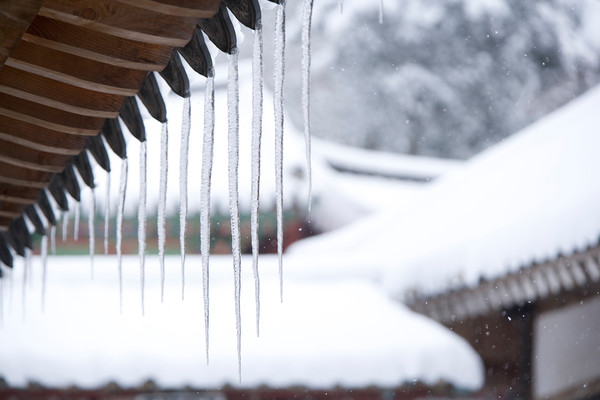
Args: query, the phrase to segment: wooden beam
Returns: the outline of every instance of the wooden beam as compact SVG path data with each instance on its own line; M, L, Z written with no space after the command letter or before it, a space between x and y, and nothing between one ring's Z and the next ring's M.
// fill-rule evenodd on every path
M111 94L101 93L77 87L6 66L0 72L0 93L4 93L49 106L62 109L78 114L96 117L113 118L117 116L125 97Z
M40 189L25 187L17 186L8 184L0 183L0 200L13 201L17 203L22 202L22 204L29 204L34 203L37 198L39 194Z
M4 0L0 2L1 9L0 16L0 27L2 27L2 33L0 36L0 70L5 61L10 55L29 25L36 15L45 0L28 0L10 1Z
M99 92L113 94L121 96L134 96L141 85L147 71L132 70L100 63L73 55L56 51L42 46L22 41L20 45L14 50L12 55L6 60L5 65L74 86Z
M147 8L166 14L170 15L186 17L190 16L197 18L210 18L216 13L219 7L221 0L205 0L201 1L197 0L120 0L120 2L135 6Z
M172 47L147 43L116 37L103 32L90 30L86 28L41 16L37 16L23 36L23 40L43 45L57 50L116 66L147 71L160 71L168 62L172 52Z
M6 216L9 214L13 214L14 217L17 217L21 215L24 209L24 205L16 203L6 202L0 202L0 211Z
M114 66L56 50L22 40L8 59L5 64L21 70L33 73L75 86L101 92L124 96L135 96L147 74L147 71L135 70Z
M47 0L39 11L39 15L88 28L92 30L104 32L122 38L175 47L185 46L191 37L198 18L168 15L148 8L137 7L117 1L85 0Z
M6 94L0 96L0 115L16 119L45 128L61 131L71 134L90 136L96 135L102 127L104 123L105 118L85 116L73 113Z
M36 150L0 139L0 161L13 165L23 167L40 171L53 172L57 173L62 171L67 164L70 156L66 155L60 155Z
M74 135L37 126L18 120L0 115L0 138L4 140L34 149L53 153L75 155L79 154L85 145L86 136Z
M53 174L49 172L40 171L20 166L16 166L13 164L9 164L4 162L0 162L0 182L9 183L22 186L27 186L41 188L46 186L52 178Z

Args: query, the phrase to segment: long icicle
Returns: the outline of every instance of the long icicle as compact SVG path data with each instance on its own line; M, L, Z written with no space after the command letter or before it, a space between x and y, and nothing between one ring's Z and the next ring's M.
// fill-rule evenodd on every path
M56 227L57 226L53 225L50 230L50 236L51 248L51 252L54 256L56 253Z
M302 32L302 98L305 142L306 159L307 167L308 191L308 208L309 214L311 209L312 196L311 140L310 125L310 77L311 55L311 27L313 4L313 0L305 0L303 9Z
M22 318L24 322L26 315L26 300L27 284L29 277L28 278L29 265L31 261L31 250L27 248L25 250L25 256L23 262L23 270L22 293Z
M75 205L74 226L74 240L78 242L79 236L79 230L80 220L81 206L80 202L75 201Z
M210 242L210 217L211 181L214 152L214 81L213 70L207 79L206 83L204 105L204 126L202 156L201 189L201 209L200 213L201 225L201 252L203 284L204 315L205 329L205 342L206 360L208 365L209 359L209 264Z
M338 7L340 14L343 14L344 4L343 0L338 0Z
M2 329L4 325L4 279L0 279L0 329Z
M380 0L379 5L379 24L383 24L384 12L384 1L382 0Z
M191 104L190 97L184 98L182 118L182 124L180 148L180 200L180 242L181 264L181 298L184 299L185 289L185 265L186 247L185 247L187 223L188 205L188 169L189 141L191 122Z
M241 258L238 183L239 151L239 87L238 64L238 49L236 48L229 57L228 82L227 88L228 92L227 98L228 104L228 151L229 193L230 218L233 262L235 307L237 342L238 370L238 377L241 383L241 311L240 306L241 284Z
M110 203L111 175L108 171L107 173L106 188L105 196L104 213L104 255L108 254L109 248L109 237L110 215Z
M122 313L123 309L123 294L122 261L122 247L123 227L124 207L126 194L128 175L128 161L126 158L121 161L121 170L119 192L119 199L116 224L116 250L118 262L119 295L120 312Z
M46 297L47 278L48 244L48 236L44 235L41 239L41 248L40 253L41 251L42 267L42 282L41 303L42 315L45 311Z
M140 142L139 167L140 178L139 187L138 214L138 247L140 270L141 305L141 310L143 316L145 312L145 302L144 298L145 294L145 263L146 241L146 201L147 159L147 145L146 141Z
M94 280L94 264L95 242L95 218L96 206L95 191L92 187L91 192L91 196L90 209L88 212L88 224L89 240L90 262L90 267L91 279Z
M68 228L69 212L70 211L66 210L62 212L62 240L63 242L67 240L68 232Z
M165 222L166 214L167 181L168 169L168 122L162 123L161 136L160 174L159 187L159 199L157 217L158 242L161 280L161 302L165 301L164 300L165 264L164 265L165 254L166 232Z
M253 268L255 287L256 327L257 337L260 333L260 280L258 267L259 241L258 233L259 229L259 202L261 147L263 105L263 42L262 27L259 22L255 29L253 47L253 95L252 100L253 104L252 125L251 164L252 187L251 188L251 237Z
M284 114L283 110L284 100L285 45L285 1L278 6L276 16L275 39L274 62L274 74L275 78L274 87L275 140L275 158L276 192L277 224L277 239L279 267L280 295L280 301L283 301L283 262L282 258L283 250L283 148Z

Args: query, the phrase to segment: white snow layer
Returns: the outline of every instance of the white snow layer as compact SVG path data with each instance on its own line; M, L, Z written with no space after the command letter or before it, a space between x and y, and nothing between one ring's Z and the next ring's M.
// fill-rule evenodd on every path
M597 110L600 99L600 88L595 88L574 101L472 159L461 168L444 176L400 207L390 208L338 231L299 243L289 250L301 253L338 254L349 265L367 265L388 271L385 282L396 295L414 287L426 292L439 291L456 284L476 285L481 276L494 277L534 262L554 258L560 253L567 254L597 243L600 233L600 186L597 176L600 165L598 150L600 146L600 115Z
M328 388L339 384L349 387L379 385L387 387L418 379L434 384L442 379L461 387L474 389L483 383L483 372L480 360L466 342L438 324L411 312L389 297L372 281L373 273L367 269L350 270L327 259L292 257L286 259L286 302L280 303L276 256L262 256L261 262L262 294L261 337L257 338L253 329L246 329L243 338L242 382L238 384L234 310L231 292L231 256L211 257L211 363L206 366L204 355L201 276L199 267L187 270L187 291L185 301L180 301L180 256L166 256L165 301L160 302L160 276L158 256L148 257L146 311L145 318L140 315L137 256L124 257L123 314L119 313L118 277L112 256L97 255L95 280L91 282L87 268L80 268L89 262L87 257L49 257L45 313L40 310L40 282L37 278L27 295L27 319L21 319L20 296L21 265L17 264L12 293L5 293L4 325L0 332L0 342L11 345L0 346L0 374L9 384L23 386L30 380L46 385L94 387L112 380L122 385L138 385L151 378L163 387L187 385L204 388L218 388L227 383L239 387L304 385L317 388ZM249 285L242 293L242 317L247 325L254 325L254 294ZM200 265L199 256L188 256L189 265ZM244 270L244 281L252 281L252 271L249 267ZM36 257L33 264L36 269L42 261ZM251 266L251 260L245 257L243 265Z

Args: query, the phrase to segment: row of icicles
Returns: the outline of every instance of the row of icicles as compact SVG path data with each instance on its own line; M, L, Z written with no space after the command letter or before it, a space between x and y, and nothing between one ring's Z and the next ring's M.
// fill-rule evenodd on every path
M240 305L241 283L241 252L238 195L239 108L238 52L236 48L229 57L227 88L229 199L232 245L237 343L238 376L241 381L241 326ZM262 25L258 23L254 32L253 45L252 81L251 196L251 244L256 306L256 332L259 336L260 318L260 284L258 264L259 246L258 234L259 226L259 202L261 146L263 107L263 38ZM209 361L209 274L211 177L212 172L215 117L214 102L214 69L207 77L204 94L204 117L201 180L200 236L203 289L206 360ZM284 1L276 6L274 66L275 164L278 259L280 290L280 298L283 302L283 272L282 263L283 241L283 146L284 124L285 33L286 6ZM188 179L188 152L191 114L190 97L184 98L180 153L180 218L181 298L185 295L186 227L188 203L187 183ZM313 0L305 0L303 5L302 32L302 98L308 175L309 211L311 199L310 104L309 100L310 68L310 34ZM168 122L163 122L161 132L159 196L157 215L158 249L161 275L161 302L164 297L165 267L166 215L168 156ZM141 140L139 158L140 179L138 209L138 238L141 296L141 313L145 312L144 288L145 284L147 144ZM121 164L118 205L116 216L116 250L118 262L120 312L123 308L122 250L124 209L129 167L127 158L123 158ZM45 306L47 263L48 252L56 252L56 224L50 227L50 234L42 236L40 253L42 260L42 312ZM96 195L93 187L88 211L89 243L92 280L94 273ZM66 241L70 214L73 213L73 239L79 239L80 202L75 202L74 212L62 212L62 238ZM108 254L108 246L110 210L110 172L106 184L104 215L104 253ZM25 306L25 286L31 271L31 249L25 249L22 304ZM2 319L2 280L0 280L0 326ZM32 226L31 221L25 216L26 225ZM50 194L54 209L59 209Z
M241 381L241 326L240 305L241 283L241 256L238 196L239 106L238 53L236 48L229 57L227 94L228 112L228 156L230 215L232 242L237 346L238 376ZM260 320L260 282L258 265L259 245L258 237L259 215L260 164L263 106L263 35L261 23L256 26L253 39L252 86L251 190L251 233L252 265L255 285L256 331L259 336ZM215 115L214 106L214 70L206 80L204 96L204 125L202 154L201 185L200 238L203 290L206 360L209 361L209 270L211 177L212 171ZM284 0L276 9L274 60L275 171L276 187L277 243L280 291L280 300L283 301L283 146L284 122L285 40L286 5ZM302 19L302 101L308 184L308 205L309 213L312 193L311 172L310 106L311 27L313 0L304 0ZM180 242L181 264L181 298L185 295L186 228L188 201L187 185L188 175L188 152L191 114L190 97L184 98L180 153ZM159 198L157 217L159 256L161 275L161 302L164 298L166 230L165 226L168 161L168 124L164 121L161 131ZM145 312L144 303L146 236L146 192L147 166L146 141L141 141L139 165L140 171L140 180L138 210L138 242L140 266L141 312ZM116 250L118 262L120 310L123 304L122 269L122 234L124 209L128 175L128 158L123 158L121 164L118 205L116 219ZM42 274L42 312L44 307L48 251L55 252L56 225L50 227L50 245L48 235L43 236L41 242ZM95 238L94 217L96 213L95 193L92 189L88 224L92 279L94 272L94 260ZM104 215L104 252L108 253L110 206L110 174L108 174ZM79 235L80 203L75 202L73 236L76 241ZM27 282L31 267L31 249L26 249L23 285ZM62 218L62 235L64 241L67 236L69 212L64 211ZM0 323L2 308L2 280L0 280ZM383 0L380 0L379 23L383 18ZM338 0L339 10L343 12L343 0ZM22 300L25 304L25 286Z

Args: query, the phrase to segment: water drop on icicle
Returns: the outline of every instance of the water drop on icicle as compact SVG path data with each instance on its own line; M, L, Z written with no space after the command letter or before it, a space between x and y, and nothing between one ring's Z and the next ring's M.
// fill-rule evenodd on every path
M384 6L383 0L380 0L379 5L379 24L383 24Z
M204 126L202 156L201 187L201 209L200 213L201 241L201 253L202 267L204 311L206 359L208 365L209 359L209 264L210 242L210 219L211 181L214 150L214 77L212 71L206 81L204 105Z
M95 228L94 224L95 222L96 202L95 195L95 191L92 187L91 192L91 196L90 209L88 212L88 223L89 241L90 263L90 269L91 279L94 280L94 264L95 242Z
M251 169L251 179L252 183L251 192L251 238L253 269L255 288L256 328L257 336L259 336L260 330L260 281L258 269L259 241L258 233L259 227L259 200L260 178L261 141L262 131L263 97L263 44L262 25L257 25L254 33L253 52L253 79L252 88L253 92L252 103L253 110L252 119Z
M158 243L161 280L161 303L164 299L165 263L164 262L165 254L166 232L165 224L166 210L167 181L168 167L168 122L162 123L161 136L160 174L159 183L159 199L157 216Z
M48 236L44 235L41 239L41 248L40 253L41 251L42 267L42 282L41 303L41 309L43 314L45 312L46 294L47 271L48 249Z
M119 200L116 219L116 250L118 262L119 295L120 312L122 313L123 307L123 301L122 256L123 221L124 213L124 208L126 193L128 174L128 159L122 159L121 164L121 170L119 192Z
M79 234L80 214L81 205L80 202L75 202L75 206L74 225L74 240L78 242Z
M51 251L54 256L56 253L56 226L54 225L50 228Z
M189 150L189 139L191 123L191 114L190 97L184 98L182 118L182 123L180 149L180 200L180 242L181 264L181 298L184 299L185 287L185 260L186 250L185 246L187 222L188 204L188 168L189 162L188 158Z
M110 214L110 194L111 180L110 178L111 174L107 172L106 189L105 196L104 219L104 254L108 254L109 242L109 236Z
M235 48L229 58L228 81L227 89L228 113L228 169L230 217L233 264L235 307L237 342L238 370L239 379L241 382L241 314L240 305L241 283L241 258L239 208L238 189L239 145L239 87L238 64L238 50Z
M146 197L147 165L147 143L145 141L140 143L139 166L140 180L138 206L138 243L140 270L141 303L142 316L144 315L145 309L144 303L145 281L145 261L146 239Z
M310 88L311 44L311 27L313 4L313 0L305 0L303 10L302 33L302 99L304 127L305 145L307 169L308 189L308 210L310 214L312 199L312 179L311 156L310 114Z
M68 232L69 210L66 210L62 212L62 240L63 242L67 240Z
M283 88L284 84L285 58L285 2L278 6L276 16L275 39L274 62L274 74L275 78L274 87L275 140L275 158L276 192L277 226L278 257L279 263L280 296L280 300L283 301L283 270L282 266L283 240L283 146L284 114L283 110L284 100L284 93Z

